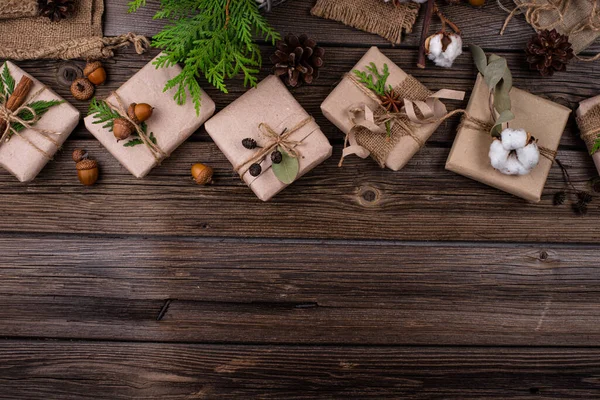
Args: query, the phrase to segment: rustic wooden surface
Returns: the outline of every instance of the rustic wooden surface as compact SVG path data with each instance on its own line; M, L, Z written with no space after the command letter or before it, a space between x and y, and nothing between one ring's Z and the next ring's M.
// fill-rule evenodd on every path
M0 226L0 399L231 399L388 398L419 399L600 399L600 198L593 201L587 217L574 216L568 205L554 208L551 195L564 186L559 168L553 167L541 203L533 205L443 169L459 120L445 123L402 172L382 170L369 160L349 159L342 170L336 167L343 136L320 113L319 106L343 73L348 72L369 46L378 45L397 64L432 89L450 88L470 91L476 74L467 50L451 70L415 68L421 19L402 45L394 47L377 37L308 14L314 0L290 0L267 17L280 32L310 33L326 48L326 65L317 84L292 91L298 100L317 120L334 146L333 157L264 205L238 180L225 158L201 129L144 180L135 179L80 125L56 157L31 184L21 184L4 171L0 171L0 203L4 204ZM507 57L517 86L574 108L582 100L600 93L599 63L570 63L568 72L544 79L529 71L522 50L533 30L518 16L503 37L497 34L507 14L492 1L480 10L463 5L442 8L463 30L465 40ZM117 35L132 30L152 36L162 24L151 19L153 5L133 15L126 15L126 1L106 0L105 35ZM571 119L561 142L559 157L569 168L575 185L582 187L597 174ZM107 64L110 81L97 92L101 96L118 87L158 52L138 56L126 49ZM100 162L102 176L97 185L88 189L78 183L70 153L76 147L86 147ZM87 104L77 102L55 81L58 62L34 61L17 63L85 112ZM193 185L188 176L189 165L200 160L216 167L216 185L204 188ZM227 96L201 82L220 109L245 92L240 80L232 81ZM270 44L261 44L264 56L270 54ZM270 73L267 61L260 76ZM596 43L588 53L600 50Z

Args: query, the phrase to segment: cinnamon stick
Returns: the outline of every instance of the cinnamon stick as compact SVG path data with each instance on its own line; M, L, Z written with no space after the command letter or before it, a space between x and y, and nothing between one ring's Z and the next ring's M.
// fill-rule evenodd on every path
M26 76L23 76L18 83L13 92L9 97L4 106L10 111L14 111L21 107L26 99L30 91L33 84L32 80ZM6 121L0 119L0 136L6 128Z
M417 67L424 69L426 64L426 58L425 43L427 38L430 25L434 9L435 4L435 0L428 0L425 14L423 26L421 34L421 41L420 45L418 58Z

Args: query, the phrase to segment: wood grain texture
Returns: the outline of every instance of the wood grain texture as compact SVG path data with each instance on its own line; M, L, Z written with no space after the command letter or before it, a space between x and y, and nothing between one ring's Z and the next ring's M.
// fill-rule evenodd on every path
M161 399L303 399L326 398L377 399L390 398L439 400L462 399L593 399L599 396L600 352L596 349L579 349L461 348L451 349L424 347L399 348L393 347L283 347L113 343L0 341L0 382L3 399L9 400L58 398L65 399Z
M130 238L28 237L0 238L0 278L0 337L43 337L187 342L268 343L390 344L595 346L600 339L600 326L591 322L600 319L597 297L600 286L597 246L545 246L503 245L475 247L460 245L345 242L301 242Z

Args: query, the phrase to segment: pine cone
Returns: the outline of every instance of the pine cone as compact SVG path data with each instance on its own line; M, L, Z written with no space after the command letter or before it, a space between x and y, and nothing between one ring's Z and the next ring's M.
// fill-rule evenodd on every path
M75 9L75 4L74 0L38 0L38 4L40 12L40 15L47 17L53 22L57 22L63 19L68 18L74 13Z
M323 66L323 61L324 49L318 46L314 39L309 39L307 35L297 36L289 33L285 38L276 44L276 52L269 58L274 64L274 72L276 76L284 76L284 81L288 86L295 87L303 83L310 84L318 77L319 68Z
M527 60L532 70L538 70L542 76L549 76L553 75L554 71L566 71L566 65L574 56L572 47L568 40L568 36L558 33L554 28L552 31L544 30L533 36L528 43L526 48Z

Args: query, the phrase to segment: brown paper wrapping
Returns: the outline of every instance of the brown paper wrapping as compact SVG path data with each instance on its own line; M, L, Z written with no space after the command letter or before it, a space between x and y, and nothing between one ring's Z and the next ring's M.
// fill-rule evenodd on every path
M483 132L464 125L458 132L446 164L446 169L465 176L532 202L539 202L552 164L550 160L541 156L538 166L534 168L530 174L522 176L511 176L502 174L492 167L489 158L489 149L493 139L488 132ZM538 145L556 151L569 116L571 110L563 106L514 87L510 93L512 110L516 118L508 123L511 128L520 128L524 129L538 140ZM489 100L489 90L482 76L478 75L467 109L468 114L475 118L486 121L490 120Z
M20 182L27 182L33 180L47 163L49 159L35 148L17 135L13 135L8 142L0 144L0 165L16 177ZM78 123L80 114L73 106L66 102L50 108L34 126L38 128L61 133L60 135L49 135L57 142L62 145ZM54 155L58 149L53 143L43 138L41 134L29 129L25 129L19 133L26 137L50 156ZM30 96L45 86L34 78L10 62L5 62L17 84L23 75L29 77L33 82L30 92ZM35 100L65 100L48 88L38 96Z
M200 115L197 115L189 93L185 105L178 105L173 98L176 88L163 92L166 82L180 73L182 68L177 65L166 68L157 68L150 62L139 71L116 91L122 99L126 108L129 103L148 103L154 107L153 115L146 122L148 128L147 133L153 132L159 146L165 153L170 154L201 126L215 112L215 104L206 93L202 91ZM111 131L102 128L102 124L93 124L94 116L88 116L84 119L86 127L127 170L137 178L141 178L147 175L158 163L146 145L142 144L131 147L122 146L130 139L118 142ZM118 103L111 94L106 100L117 107Z
M246 162L254 154L254 150L245 149L241 143L244 138L254 138L260 146L266 139L259 133L258 127L261 122L267 124L277 132L281 132L286 128L290 129L309 116L288 90L278 77L269 76L224 109L206 123L206 130L235 169ZM290 136L290 141L303 141L295 148L300 152L299 171L297 179L330 157L332 153L332 147L314 120ZM268 155L261 164L263 173L257 177L253 177L247 171L242 177L244 181L262 201L267 201L288 186L277 179L270 169L271 163Z
M348 111L350 107L359 103L363 103L373 108L377 106L376 102L365 94L352 82L348 79L344 78L324 101L321 105L322 111L326 118L334 124L346 135L353 127L348 115ZM366 71L366 67L372 62L380 69L387 63L390 73L387 83L395 87L404 81L408 75L375 47L372 48L365 54L352 70ZM402 169L420 148L418 143L409 136L403 136L387 157L384 165L395 171ZM424 142L427 141L440 124L438 123L417 126L413 133Z
M593 107L600 102L600 95L592 98L585 100L579 103L579 107L576 112L576 115L578 118L582 116L586 113ZM596 152L596 153L592 155L595 164L599 174L600 174L600 152Z

